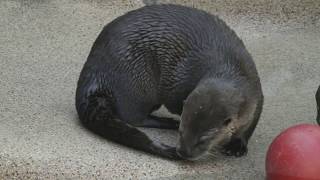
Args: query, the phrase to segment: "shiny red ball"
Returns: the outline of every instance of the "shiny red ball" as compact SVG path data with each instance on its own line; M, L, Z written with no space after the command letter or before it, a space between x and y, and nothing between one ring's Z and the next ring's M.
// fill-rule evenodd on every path
M267 154L266 161L266 172L267 180L320 180L320 126L316 125L306 124L301 124L289 128L285 130L276 137L273 141L269 147Z

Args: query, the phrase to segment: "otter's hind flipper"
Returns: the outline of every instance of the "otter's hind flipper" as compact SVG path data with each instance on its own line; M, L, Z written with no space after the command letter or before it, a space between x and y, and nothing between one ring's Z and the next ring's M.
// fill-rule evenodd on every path
M111 100L110 102L105 95L96 93L91 95L84 101L80 105L80 100L77 104L77 108L79 115L81 121L85 127L97 134L103 137L115 142L129 147L166 158L171 159L180 159L176 152L176 148L166 145L156 141L151 140L147 135L138 129L114 117L112 108L113 104Z

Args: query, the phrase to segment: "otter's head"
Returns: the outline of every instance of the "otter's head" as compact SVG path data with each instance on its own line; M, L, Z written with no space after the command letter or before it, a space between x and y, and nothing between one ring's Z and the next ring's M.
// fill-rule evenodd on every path
M182 158L190 160L197 160L219 149L221 145L229 140L235 131L236 123L240 109L240 107L244 101L242 94L232 84L223 82L209 82L200 84L187 98L184 105L179 130L179 139L177 147L177 152Z

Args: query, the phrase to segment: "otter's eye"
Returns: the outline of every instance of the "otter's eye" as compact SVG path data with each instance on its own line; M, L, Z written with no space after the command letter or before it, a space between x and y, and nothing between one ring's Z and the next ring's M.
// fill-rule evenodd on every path
M226 125L230 124L231 120L231 118L227 118L229 119L226 119L223 123L224 126L228 126Z

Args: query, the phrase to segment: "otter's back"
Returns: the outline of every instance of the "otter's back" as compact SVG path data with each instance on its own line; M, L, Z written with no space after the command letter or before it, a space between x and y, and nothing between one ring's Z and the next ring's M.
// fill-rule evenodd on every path
M131 77L147 77L151 84L158 86L160 93L165 96L175 88L183 87L187 89L185 93L193 89L202 76L206 73L204 69L217 66L222 61L227 58L221 57L227 54L244 54L244 58L228 58L233 62L227 63L223 63L232 66L241 66L245 68L229 67L232 69L238 69L242 71L246 74L250 73L256 75L255 68L251 68L254 64L246 50L242 42L232 30L221 20L215 16L204 11L177 5L155 5L144 7L130 12L124 15L119 17L107 25L100 34L95 43L90 54L88 62L100 59L98 67L96 62L91 62L98 68L102 67L102 70L117 74L127 75L124 79Z

